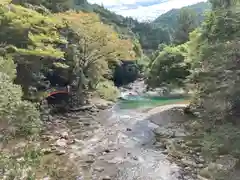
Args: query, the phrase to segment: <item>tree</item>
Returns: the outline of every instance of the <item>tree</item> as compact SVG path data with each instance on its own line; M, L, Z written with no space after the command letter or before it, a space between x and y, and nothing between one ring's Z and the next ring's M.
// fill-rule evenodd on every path
M97 15L89 13L80 12L78 13L71 12L63 14L58 14L57 16L65 20L71 30L71 33L68 33L69 39L71 35L73 40L69 46L74 47L74 51L69 53L67 51L67 59L72 59L69 65L72 69L72 72L75 77L78 78L78 82L76 82L80 95L82 92L83 88L95 88L99 82L105 79L111 72L108 66L112 63L119 63L119 60L125 59L127 60L131 60L135 59L136 55L134 49L134 44L130 40L126 39L120 39L115 31L109 26L102 23ZM74 57L69 57L68 55L72 56Z
M148 87L149 86L154 88L159 87L166 87L170 88L175 87L183 87L184 85L184 81L189 74L189 66L184 61L185 57L182 51L183 51L184 47L180 46L175 47L167 46L161 51L156 59L152 62L147 80Z
M23 101L22 98L23 94L20 86L13 84L13 80L15 77L16 69L12 58L8 57L0 57L0 92L1 90L0 99L0 120L1 128L3 128L3 135L7 135L11 134L12 135L19 133L26 136L35 133L39 133L41 123L39 117L39 113L36 108L35 105L27 101Z
M237 119L239 116L238 110L240 107L240 99L239 95L240 91L239 70L239 63L240 51L239 47L240 33L240 22L239 1L231 0L232 1L212 0L213 7L212 11L208 16L198 33L192 34L190 43L194 45L196 52L191 52L190 56L193 57L194 62L192 78L192 84L196 90L196 99L194 102L195 106L202 114L204 116L214 124L218 121L230 120Z
M38 1L34 0L12 0L12 3L17 4L24 5L29 4L36 5L40 6L40 5L44 6L50 10L55 13L58 12L66 11L70 9L72 2L72 0L36 0Z
M15 83L19 84L23 87L24 95L28 96L31 89L37 88L44 83L45 75L50 69L55 67L57 60L64 57L64 53L59 47L65 47L67 40L60 35L60 31L64 26L62 22L55 18L41 14L33 10L25 8L21 6L10 4L10 9L6 6L0 6L0 16L1 22L0 42L2 45L2 55L11 54L17 67L17 75L15 81Z
M197 26L197 19L196 14L193 10L186 8L182 8L184 9L181 9L180 13L177 19L178 25L177 29L175 30L174 37L174 43L178 45L182 44L188 41L189 39L189 33L193 31Z

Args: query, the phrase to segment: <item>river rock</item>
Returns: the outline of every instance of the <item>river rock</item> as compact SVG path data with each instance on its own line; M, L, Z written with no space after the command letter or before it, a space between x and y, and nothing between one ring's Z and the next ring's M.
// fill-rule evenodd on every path
M45 141L49 141L58 139L59 138L54 136L48 135L43 135L42 134L41 139Z
M62 149L57 149L56 152L56 154L60 156L61 155L67 154L66 153L66 151Z
M106 176L101 179L103 180L110 180L112 179L108 176Z
M200 180L210 180L199 175L197 175L197 178Z
M222 156L218 159L216 161L217 164L221 165L222 169L226 171L230 171L230 170L234 169L239 161L239 160L231 155L226 155Z
M190 128L195 131L196 131L202 128L202 124L197 121L195 121L190 124Z
M205 161L203 157L202 156L198 156L200 157L196 160L200 163L205 163Z
M183 158L181 160L183 165L184 164L186 166L193 167L197 167L197 165L194 161L194 160Z
M104 168L102 167L95 167L94 170L98 172L103 172L104 170Z
M203 168L204 166L204 164L198 164L197 167L199 168Z
M66 147L67 145L67 141L64 139L60 139L56 141L55 144L57 146L62 147Z
M95 155L93 154L88 154L88 156L86 160L85 161L86 163L91 164L95 162Z
M105 153L109 153L112 152L108 149L105 149L104 151Z
M166 146L167 149L169 154L174 157L176 158L180 158L184 155L183 154L179 149L180 146L174 141L176 140L170 139L168 141L167 139Z
M179 146L184 150L186 150L188 147L187 148L186 144L183 143Z
M183 169L186 171L191 171L191 167L188 166Z
M171 137L175 137L175 134L172 130L164 128L165 127L159 127L155 129L154 132L156 135L162 138Z
M163 154L167 155L168 154L168 150L166 150L162 151Z
M134 155L133 160L137 161L139 159L137 158L139 157L135 156Z
M60 132L60 137L64 139L68 139L69 137L69 136L68 132L62 132L61 134Z
M166 149L166 145L164 143L158 142L154 145L156 148L162 149Z
M51 180L51 178L49 177L45 177L41 180Z
M90 122L84 122L84 126L90 126L91 125Z
M53 153L52 152L52 149L50 148L44 148L46 149L42 149L41 152L46 155L49 154Z
M25 147L26 147L27 143L23 142L19 142L21 143L15 144L17 145L13 148L17 149L21 149Z
M193 140L188 141L185 143L187 146L197 148L195 147L200 147L200 145L199 140L195 139L191 139Z
M102 100L100 101L102 102L95 103L96 108L102 110L106 109L112 106L113 104L113 103L108 101Z

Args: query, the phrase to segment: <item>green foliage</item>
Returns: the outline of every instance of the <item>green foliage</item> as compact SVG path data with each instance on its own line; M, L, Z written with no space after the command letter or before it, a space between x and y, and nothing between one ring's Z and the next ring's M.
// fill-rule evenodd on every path
M143 55L139 60L138 58L137 64L141 72L146 72L149 64L150 62L150 58L149 58L145 55Z
M145 51L151 51L155 50L160 43L169 43L170 41L168 31L166 31L160 27L156 27L150 23L141 23L134 19L130 17L126 18L122 16L110 11L102 6L95 4L89 4L85 1L83 2L77 3L74 7L74 9L86 11L91 12L98 14L103 22L113 27L115 31L119 33L121 38L124 39L130 39L128 38L134 39L132 40L138 39L142 47Z
M139 39L140 42L144 50L156 50L159 44L164 43L168 44L169 42L170 44L170 39L168 31L160 27L157 27L149 23L139 23L137 22L135 26L132 29L132 31L138 35Z
M69 59L68 64L73 77L78 80L76 82L79 93L77 94L82 94L84 90L95 89L97 84L101 81L111 76L113 70L109 68L111 64L118 64L120 59L126 59L130 61L136 58L136 53L141 53L141 50L139 44L135 43L128 39L120 39L118 35L110 26L102 24L99 18L96 14L91 13L77 12L79 13L72 12L68 12L57 16L67 20L69 28L70 28L74 37L74 43L70 45L66 53L66 58Z
M151 63L151 65L147 81L147 84L151 87L170 87L168 88L175 87L179 87L184 86L184 81L189 74L189 65L184 62L185 58L184 54L186 50L184 46L170 47L172 46L166 46L159 54L155 60Z
M0 72L6 74L8 76L10 80L14 80L14 79L16 76L16 66L13 61L11 57L8 57L4 58L0 56Z
M20 86L16 85L12 83L12 78L14 77L15 71L13 61L9 58L5 60L2 57L0 60L0 82L1 80L0 89L1 92L0 97L0 124L3 124L3 127L5 127L6 133L11 133L12 135L16 134L29 135L38 133L41 124L39 118L39 113L36 108L32 103L22 100L22 96L23 94ZM3 65L4 65L6 69L3 69Z
M115 87L113 83L109 81L101 81L103 82L99 82L96 88L96 93L97 91L98 95L104 99L112 101L116 101L119 95L119 90Z
M159 26L169 31L171 35L172 34L173 34L178 26L178 17L182 9L174 9L160 16L153 21L153 23L157 26ZM197 25L200 25L201 23L204 19L204 14L205 12L210 10L211 8L211 7L210 3L206 2L202 2L186 7L189 9L195 12L197 17Z
M206 157L213 159L221 155L227 154L231 154L238 157L240 156L240 148L239 150L240 144L240 136L239 129L233 125L231 123L219 126L215 126L210 133L205 133L204 136L202 143L203 151Z
M19 148L17 152L12 152L12 154L8 152L0 152L0 168L2 173L3 171L2 177L4 177L4 179L25 179L32 180L36 179L36 176L35 169L40 163L40 159L42 155L39 148L31 145L27 145L21 148L20 150Z
M193 86L196 91L196 101L194 102L199 109L201 109L202 115L206 117L206 119L211 119L214 125L217 121L232 120L239 116L238 112L239 104L239 78L238 57L240 56L239 52L240 26L240 17L239 4L232 5L227 8L220 8L224 5L224 1L217 1L219 6L214 8L204 23L201 29L198 33L192 34L191 44L195 45L192 47L195 52L191 52L190 57L192 57L194 64L193 73L191 77L191 81ZM238 1L231 1L232 3Z
M64 53L59 47L64 46L67 42L65 38L60 34L60 30L64 27L63 23L56 18L49 16L44 15L37 12L33 10L25 8L21 6L10 4L10 9L6 6L0 6L0 16L1 22L5 22L0 24L1 29L0 36L0 43L4 43L3 55L7 54L11 54L17 67L17 71L16 78L15 82L23 87L24 95L29 96L30 92L29 88L32 87L37 88L43 84L44 77L44 73L46 73L46 69L52 68L53 66L54 60L64 57ZM36 79L36 75L38 75L37 80Z
M181 9L179 14L177 18L177 21L178 25L173 36L174 39L173 40L174 44L178 44L176 45L182 44L188 41L189 39L189 33L193 31L197 26L197 17L195 11L192 10L187 8L182 8L184 9Z
M49 9L53 12L56 13L56 12L60 12L65 11L70 9L72 0L36 0L38 1L34 0L12 0L12 3L17 4L23 5L30 4L36 5L40 6L40 5L44 6Z

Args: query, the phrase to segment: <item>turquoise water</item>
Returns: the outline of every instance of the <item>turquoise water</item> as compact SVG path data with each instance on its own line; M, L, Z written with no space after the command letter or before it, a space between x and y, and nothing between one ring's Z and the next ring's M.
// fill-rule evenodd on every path
M134 96L130 96L125 99L119 100L119 102L118 104L121 109L130 109L154 107L163 105L174 104L187 103L188 101L188 97L179 96L165 97L154 97Z

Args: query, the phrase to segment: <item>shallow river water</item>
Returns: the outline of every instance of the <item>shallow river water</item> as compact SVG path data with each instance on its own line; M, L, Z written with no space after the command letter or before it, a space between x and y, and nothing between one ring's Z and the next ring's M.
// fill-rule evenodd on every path
M83 180L88 179L97 180L101 179L126 180L177 180L184 179L181 174L181 169L175 164L169 161L166 155L161 150L154 148L155 137L153 130L159 126L156 125L148 120L148 110L160 105L164 105L163 108L168 109L173 107L166 104L176 104L173 106L178 106L178 103L182 102L183 98L173 99L142 99L140 100L125 100L120 101L110 109L99 114L97 118L101 126L94 134L94 136L83 144L84 148L80 151L77 151L78 156L89 156L89 154L94 154L94 162L82 177Z

